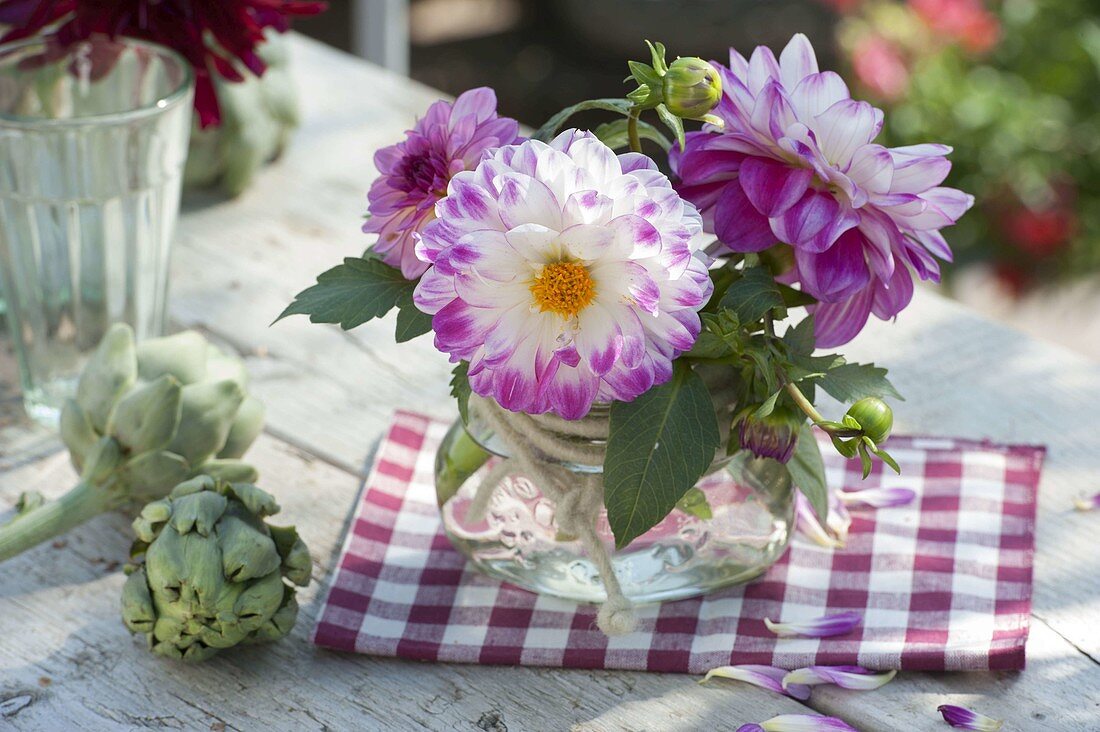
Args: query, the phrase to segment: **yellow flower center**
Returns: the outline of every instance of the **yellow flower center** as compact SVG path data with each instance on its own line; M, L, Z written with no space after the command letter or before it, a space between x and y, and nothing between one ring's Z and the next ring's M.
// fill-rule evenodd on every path
M541 273L530 283L530 290L536 303L543 312L551 311L565 318L572 318L591 303L595 295L595 285L585 265L574 262L556 262L544 266Z

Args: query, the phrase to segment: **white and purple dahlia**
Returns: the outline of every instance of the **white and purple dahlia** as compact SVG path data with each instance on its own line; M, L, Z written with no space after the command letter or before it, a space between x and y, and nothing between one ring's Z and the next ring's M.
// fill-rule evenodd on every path
M471 389L508 409L530 413L553 412L569 420L585 416L595 401L630 400L672 377L672 360L693 346L701 327L698 312L713 291L705 255L693 248L692 237L702 229L696 207L682 199L649 157L634 153L618 155L591 134L568 129L548 144L532 140L494 150L472 171L455 174L436 210L436 219L424 228L416 253L431 266L416 288L415 305L433 316L436 346L454 361L468 361Z
M815 54L806 36L795 35L778 58L766 47L757 47L749 60L731 48L729 68L715 64L722 78L723 98L711 113L723 119L724 127L708 125L703 131L688 133L684 149L674 148L671 159L681 194L700 209L706 227L732 252L759 252L781 242L794 248L795 269L789 278L822 303L815 306L817 345L827 347L846 343L862 329L871 312L883 320L894 316L908 305L913 293L912 269L921 279L939 280L938 258L950 261L953 255L939 230L954 223L974 202L970 195L941 185L950 169L948 146L928 144L890 149L874 142L883 126L883 113L866 102L853 100L844 81L835 72L819 70Z
M425 115L407 132L405 141L377 150L374 160L380 175L373 183L368 194L370 217L363 227L363 232L379 234L374 249L388 265L400 268L405 278L416 279L428 266L415 255L416 234L434 217L435 205L446 193L450 178L458 172L473 169L490 149L518 141L518 123L513 119L497 116L495 92L483 87L464 92L452 103L440 100L432 104Z

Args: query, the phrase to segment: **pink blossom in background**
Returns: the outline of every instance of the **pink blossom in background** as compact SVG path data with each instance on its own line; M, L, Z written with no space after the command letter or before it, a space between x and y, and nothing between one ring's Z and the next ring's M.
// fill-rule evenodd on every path
M437 100L407 134L404 141L377 151L373 160L381 175L373 183L368 194L370 217L363 227L363 232L379 234L373 249L389 265L400 268L405 278L416 279L430 266L417 258L415 250L417 233L435 216L435 204L446 195L449 182L456 173L474 169L489 150L519 141L518 124L515 120L497 115L495 91L482 87L465 92L452 103Z
M469 380L474 393L493 398L506 409L531 413L554 412L569 420L586 415L594 401L630 400L672 377L672 360L693 345L702 327L698 313L713 291L707 268L709 258L693 249L692 237L702 229L698 211L679 196L651 159L638 153L617 154L591 134L568 129L548 144L533 140L497 149L473 170L456 174L436 208L437 218L425 227L416 251L429 268L416 289L415 304L433 317L436 348L469 363Z
M901 98L908 89L909 79L909 71L899 48L892 42L882 36L871 35L861 39L852 51L852 63L854 71L861 83L879 97L891 101Z
M1001 31L999 19L986 8L981 0L909 0L909 5L914 11L935 33L944 35L958 42L967 50L973 53L984 53L992 49L1000 39Z
M939 259L951 260L953 254L939 230L952 224L973 205L973 196L939 185L950 170L947 145L925 144L889 149L874 143L883 126L883 113L866 102L852 100L846 83L832 71L820 72L810 42L801 34L794 36L778 60L767 47L758 47L749 60L731 49L729 68L715 64L722 76L723 98L713 112L724 120L724 129L713 125L688 134L685 149L675 148L670 156L680 193L699 208L706 228L731 252L760 252L780 242L794 247L795 267L788 277L820 302L814 306L817 346L830 347L849 342L863 327L871 313L888 320L910 304L914 279L939 280Z

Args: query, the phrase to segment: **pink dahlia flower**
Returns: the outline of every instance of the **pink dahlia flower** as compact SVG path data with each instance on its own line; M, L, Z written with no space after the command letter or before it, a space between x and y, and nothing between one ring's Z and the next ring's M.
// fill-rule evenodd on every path
M913 291L912 270L922 279L939 280L938 258L950 260L953 254L938 230L953 223L974 203L971 195L939 185L950 171L947 146L930 144L888 149L873 142L882 128L883 113L866 102L852 100L845 82L834 72L820 72L810 42L801 34L794 36L777 60L769 48L757 47L750 61L731 49L729 69L716 64L723 78L723 98L713 112L724 120L724 129L708 126L687 136L686 147L673 151L672 164L680 179L679 192L701 210L705 227L733 252L758 252L782 242L794 248L796 268L790 276L821 303L815 307L817 344L827 348L850 341L862 328L871 312L883 320L894 316L909 304Z
M435 204L446 195L449 182L456 173L475 169L488 150L519 141L518 124L514 119L497 116L495 92L483 87L464 92L452 103L440 101L434 103L400 143L377 150L374 163L381 174L373 183L368 194L370 216L362 231L379 235L373 250L382 255L383 261L400 269L407 279L416 279L429 265L416 258L416 236L435 215Z
M671 377L673 359L694 344L701 327L698 312L712 292L705 255L692 249L691 238L702 229L699 215L693 205L682 200L650 158L632 152L618 156L590 133L566 130L549 144L531 140L497 149L472 172L457 173L436 209L438 218L425 227L417 251L423 260L432 264L416 288L415 303L433 317L436 346L456 360L468 360L471 389L511 410L532 413L554 412L569 420L584 416L595 401L630 400Z

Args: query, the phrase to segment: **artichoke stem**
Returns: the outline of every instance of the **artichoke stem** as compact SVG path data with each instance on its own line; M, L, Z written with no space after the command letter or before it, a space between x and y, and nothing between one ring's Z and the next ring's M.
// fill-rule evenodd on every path
M107 510L111 504L109 492L82 481L66 494L17 517L9 523L0 526L0 563L46 540L62 534L91 518Z

